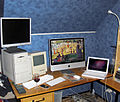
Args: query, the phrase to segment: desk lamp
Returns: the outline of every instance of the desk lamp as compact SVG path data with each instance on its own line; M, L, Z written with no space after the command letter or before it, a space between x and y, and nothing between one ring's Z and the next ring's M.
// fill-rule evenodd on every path
M108 13L113 15L117 18L118 22L118 29L117 42L116 52L115 63L113 77L114 80L115 78L115 76L118 69L119 66L120 68L120 57L119 59L120 53L120 47L119 49L120 41L120 20L117 14L113 12L110 10L108 10Z

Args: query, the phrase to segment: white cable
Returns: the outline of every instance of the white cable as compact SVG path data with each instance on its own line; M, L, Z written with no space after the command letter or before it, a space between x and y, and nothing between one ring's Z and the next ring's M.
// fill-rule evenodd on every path
M72 92L76 94L80 97L81 97L78 93L70 88L69 88Z
M112 102L112 95L113 94L109 93L111 97L111 101L109 102Z
M84 98L88 98L87 97L83 97L75 91L73 89L69 88L70 90L81 98L87 100Z
M108 102L109 102L107 93L109 92L106 92L106 84L107 78L105 81L105 90L104 95L105 95ZM111 98L110 102L112 102L112 95L113 94L109 93L111 97L110 100Z
M75 91L70 88L69 87L70 90L79 96L79 97L84 99L88 97L83 97L79 95L81 94L79 94Z
M104 98L103 95L104 97L103 85L102 86L102 96L103 100Z
M109 100L107 94L106 93L108 92L105 92L106 97L107 101L108 102L109 102Z
M112 95L113 94L109 93L111 97L109 98L111 99L110 102L112 102ZM106 94L107 102L109 102L108 95ZM107 93L109 92L105 92Z
M104 93L104 97L106 98L106 79L105 81L105 86ZM106 99L105 99L105 100L106 100Z

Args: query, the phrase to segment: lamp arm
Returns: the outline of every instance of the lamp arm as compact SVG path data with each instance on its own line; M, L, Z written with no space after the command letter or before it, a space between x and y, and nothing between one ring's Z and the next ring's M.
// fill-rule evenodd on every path
M120 20L117 14L113 12L110 10L108 10L108 13L113 15L117 18L118 22L118 27L120 31Z

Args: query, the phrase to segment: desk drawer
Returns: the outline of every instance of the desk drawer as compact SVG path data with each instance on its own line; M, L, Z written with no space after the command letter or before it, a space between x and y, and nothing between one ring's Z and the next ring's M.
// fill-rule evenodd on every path
M54 92L52 92L50 93L44 94L31 97L21 99L21 102L54 102Z

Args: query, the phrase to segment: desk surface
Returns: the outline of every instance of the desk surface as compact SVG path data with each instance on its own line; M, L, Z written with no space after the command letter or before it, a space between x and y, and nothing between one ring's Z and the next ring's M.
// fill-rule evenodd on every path
M101 82L116 90L120 92L120 83L116 82L118 81L113 80L113 78L111 77L109 78L108 78L104 80L100 80L100 82Z
M39 89L34 89L36 88L29 89L25 88L26 92L27 93L21 94L19 94L15 88L11 81L10 82L11 85L15 94L17 99L19 99L35 95L38 95L50 92L52 92L63 89L79 85L91 82L98 80L99 79L87 78L83 78L83 79L79 81L73 82L69 80L67 80L63 82L59 83L61 84L56 84L56 85L51 87L48 89L44 89L40 87ZM48 71L47 74L50 74L54 76L54 78L56 78L64 75L59 71L53 72ZM84 69L82 68L75 68L77 69L72 69L73 73L74 71L76 75L80 75L81 77L81 75L84 71ZM110 76L110 74L107 75Z

